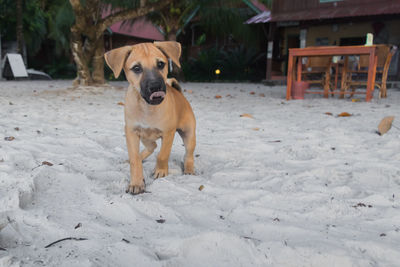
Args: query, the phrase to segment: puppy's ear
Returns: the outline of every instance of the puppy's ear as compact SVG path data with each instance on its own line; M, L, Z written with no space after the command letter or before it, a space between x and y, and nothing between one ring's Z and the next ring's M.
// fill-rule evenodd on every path
M111 50L104 54L105 60L107 64L112 70L114 74L115 78L118 78L125 62L128 56L130 51L132 50L132 46L125 46L123 47Z
M181 47L180 43L173 41L165 41L163 42L154 42L154 45L159 49L169 58L180 68L181 68L181 66L179 60L181 53Z

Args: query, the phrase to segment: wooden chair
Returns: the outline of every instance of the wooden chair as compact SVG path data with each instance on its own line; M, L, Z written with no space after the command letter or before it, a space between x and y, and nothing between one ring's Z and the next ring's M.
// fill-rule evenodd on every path
M307 82L311 84L317 84L321 85L324 91L324 96L328 98L328 94L330 87L330 83L331 75L330 73L332 65L332 56L311 56L307 58L307 63L303 66L302 75L302 80ZM318 93L317 91L313 93Z
M387 90L386 83L390 64L392 57L395 53L397 49L397 46L385 45L377 45L377 56L378 60L377 64L376 77L374 86L380 89L379 93L379 97L386 98L387 96ZM343 84L343 90L346 91L351 88L352 90L351 96L353 96L357 86L367 86L367 79L369 60L369 56L367 55L360 56L355 71L348 68L346 70L345 80Z

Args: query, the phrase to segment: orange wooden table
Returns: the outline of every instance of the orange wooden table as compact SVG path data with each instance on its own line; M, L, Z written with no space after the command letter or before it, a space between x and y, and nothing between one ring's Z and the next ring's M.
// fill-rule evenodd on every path
M372 99L375 81L377 61L377 56L376 51L377 47L374 45L369 46L322 46L318 47L296 48L289 49L288 75L287 76L287 90L286 99L289 100L291 99L291 93L292 85L294 77L294 71L295 59L298 58L297 67L297 76L296 81L301 81L302 63L301 57L314 56L337 56L360 55L369 55L368 77L366 95L366 101L368 102ZM339 94L343 95L347 92L342 91L338 92L334 91L330 92L324 92L325 97L328 97L328 94ZM343 80L347 77L342 77Z

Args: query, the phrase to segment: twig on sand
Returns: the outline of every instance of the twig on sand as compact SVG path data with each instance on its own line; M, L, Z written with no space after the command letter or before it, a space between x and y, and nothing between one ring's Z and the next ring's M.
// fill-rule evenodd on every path
M44 247L47 248L48 248L58 243L63 241L70 240L80 241L89 240L86 238L82 238L66 237L68 238L64 238L51 243L48 245Z
M261 240L259 239L247 236L240 236L245 239L254 241L259 242L261 242Z
M122 242L123 241L126 243L130 243L130 241L124 238L122 238Z

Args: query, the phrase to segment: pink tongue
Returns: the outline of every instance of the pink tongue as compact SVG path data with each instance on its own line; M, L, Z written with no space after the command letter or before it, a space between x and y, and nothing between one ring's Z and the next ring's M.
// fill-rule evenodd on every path
M150 96L150 100L153 100L153 98L158 97L164 98L165 96L165 92L161 91L155 91L157 92L153 92Z

